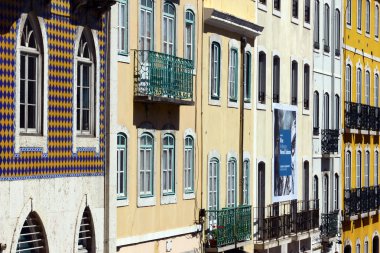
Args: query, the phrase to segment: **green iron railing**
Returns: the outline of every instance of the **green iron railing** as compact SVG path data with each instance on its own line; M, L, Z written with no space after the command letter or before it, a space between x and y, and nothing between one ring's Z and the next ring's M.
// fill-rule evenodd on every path
M152 51L142 50L135 50L135 96L148 96L182 100L193 100L193 61L166 54Z
M233 244L240 242L246 241L251 239L252 231L251 220L252 214L252 210L251 206L241 206L233 208L224 208L220 210L207 210L208 225L208 229L206 230L207 236L209 243L208 247L220 247Z

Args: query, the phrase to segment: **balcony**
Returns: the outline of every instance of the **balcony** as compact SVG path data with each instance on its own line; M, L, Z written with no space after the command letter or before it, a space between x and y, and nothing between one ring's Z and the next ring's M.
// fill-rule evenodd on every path
M380 131L379 113L379 108L371 106L369 112L369 124L370 130L375 131Z
M115 4L117 2L114 0L73 0L73 9L76 11L80 9L88 10L92 10L97 12L100 14L102 14L107 11L110 10L111 6Z
M135 88L134 93L135 97L135 101L152 103L150 102L168 103L180 105L193 105L193 61L166 54L151 51L141 50L135 50Z
M379 108L367 105L350 102L346 102L345 107L345 127L350 129L367 130L378 131L380 130L379 113Z
M335 129L323 129L321 133L322 134L321 145L322 153L324 154L328 154L336 152L338 152L338 146L339 134L339 130Z
M252 206L240 206L233 208L224 208L220 210L207 210L207 222L208 228L206 231L208 242L206 246L206 251L215 252L215 249L224 250L234 249L236 247L240 247L251 240L252 230L251 220L252 216Z
M338 234L338 211L333 211L335 212L326 213L322 213L321 216L321 232L322 238L327 239L334 237Z
M370 187L356 188L350 189L346 189L344 198L345 204L345 215L349 217L353 216L367 213L373 211L375 211L380 208L380 195L379 186L372 186Z
M290 202L275 203L263 208L256 208L257 218L254 219L254 224L256 227L255 241L263 242L276 239L294 234L306 232L319 227L319 216L318 201L292 201Z

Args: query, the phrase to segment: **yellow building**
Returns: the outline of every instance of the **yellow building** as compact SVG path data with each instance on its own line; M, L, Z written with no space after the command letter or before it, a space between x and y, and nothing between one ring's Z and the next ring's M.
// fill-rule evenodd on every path
M344 34L343 40L344 44L343 49L344 78L342 95L345 103L342 109L344 120L344 128L342 154L342 164L344 195L344 220L342 224L343 233L342 238L344 252L379 252L379 236L378 232L380 224L378 210L379 206L378 171L379 147L379 84L380 53L379 48L379 1L354 1L344 0L345 11Z
M252 249L252 230L253 216L251 204L254 197L253 192L252 168L253 160L253 109L254 59L254 52L253 48L255 39L261 32L263 28L255 24L255 2L248 0L229 1L219 0L205 0L203 9L204 17L204 24L202 50L202 95L197 99L201 101L201 141L202 145L201 156L203 178L202 183L202 209L206 209L204 228L204 241L206 252L218 250L217 252L243 247Z
M167 1L161 0L122 0L112 9L111 56L111 68L115 74L110 78L115 89L111 90L111 107L118 113L114 116L111 108L110 122L112 131L112 146L117 147L109 156L113 164L110 169L116 180L110 187L117 190L117 212L114 218L117 229L116 246L119 252L193 252L199 248L200 225L198 225L198 210L200 206L201 180L199 159L200 149L199 142L200 136L196 118L200 113L199 109L201 84L200 80L201 66L201 47L202 15L201 2L196 0Z

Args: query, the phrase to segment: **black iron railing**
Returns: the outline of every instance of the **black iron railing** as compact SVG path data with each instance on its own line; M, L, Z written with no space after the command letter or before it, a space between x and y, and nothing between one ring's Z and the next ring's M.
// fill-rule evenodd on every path
M369 203L370 194L369 187L362 187L360 190L360 198L361 212L364 213L368 212L370 208L369 207Z
M380 189L378 185L374 186L360 188L346 189L344 199L345 197L345 205L344 210L346 216L351 216L369 212L370 211L374 211L380 209Z
M370 106L369 116L369 120L370 130L374 131L378 131L380 130L379 113L379 108Z
M331 153L338 152L338 146L339 134L339 130L335 129L322 129L321 133L322 135L321 144L322 152L323 154L327 154Z
M345 102L345 128L365 130L380 131L380 113L379 108L363 104L356 103L352 102Z
M353 102L345 102L345 127L347 128L354 129L358 129L358 116L359 118L358 109L358 104Z
M333 211L335 212L326 213L322 213L321 216L321 233L322 237L326 237L328 238L335 237L338 233L338 211Z
M345 214L349 216L352 216L357 214L361 212L361 208L360 197L361 189L359 188L354 188L350 189L346 189L345 192L344 200L345 206Z
M370 109L369 105L362 104L358 104L358 129L364 130L368 130L370 129L369 120L369 109Z

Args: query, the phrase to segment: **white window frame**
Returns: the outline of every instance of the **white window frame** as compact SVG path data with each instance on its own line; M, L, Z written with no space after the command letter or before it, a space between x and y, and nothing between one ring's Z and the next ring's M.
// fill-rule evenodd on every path
M155 4L153 0L147 0L152 3L152 7L141 5L141 1L139 0L139 34L139 39L138 48L141 50L153 50L154 48L154 4ZM143 11L144 17L150 16L150 20L149 25L146 26L145 19L144 20L141 14ZM142 31L141 26L145 25L147 29L145 29L146 34L141 34L140 31ZM143 48L141 43L139 42L144 39L144 48ZM146 45L148 41L150 46L148 49L145 45ZM150 34L150 37L146 35Z
M379 107L379 73L375 71L374 78L374 105L375 107Z
M361 150L357 150L356 153L356 188L358 189L362 187L362 182L361 184L362 178L362 152Z
M162 52L166 54L176 56L176 40L177 30L176 32L177 24L177 17L176 13L177 9L174 3L173 3L169 1L165 1L163 5L163 9L162 14L163 12L162 21ZM165 4L174 8L174 15L164 12L164 10ZM170 24L169 20L170 21L172 22L172 34L165 34L165 31L169 32ZM165 24L165 19L167 23L167 27L166 29L164 28ZM165 49L165 45L167 46L166 51ZM170 47L172 47L172 50L170 50ZM172 41L169 40L172 39ZM169 37L171 36L172 38Z
M370 151L367 147L365 151L365 160L364 177L364 187L369 187L370 185L369 175L370 171Z
M346 24L348 28L351 28L352 16L352 3L351 1L353 0L347 0L346 16Z
M370 5L371 7L371 2L368 0L366 0L366 21L365 26L366 30L365 32L367 37L371 36L370 35L370 25L371 21L370 19L371 15L370 13L371 9Z
M374 13L375 17L375 30L374 32L375 40L378 40L379 38L379 5L376 1L375 4L375 15Z
M370 105L370 98L371 82L370 84L371 80L371 74L369 68L366 68L365 75L365 101L367 105Z
M249 159L245 158L243 161L243 201L243 205L249 205L250 203L250 167L251 163Z
M338 174L336 173L335 172L334 179L334 211L339 210L339 189L340 181L339 181L340 179Z
M252 107L252 90L253 80L252 76L253 64L253 57L252 48L248 42L244 50L245 55L244 60L245 61L244 66L244 108L247 109L251 109ZM250 57L250 64L247 64L247 55L251 56ZM248 75L249 79L248 81L247 77Z
M122 56L129 56L129 4L129 0L118 0L117 4L118 8L118 26L117 24L118 32L118 54ZM124 43L122 43L122 32L124 29ZM124 5L124 13L122 12L122 8Z
M161 132L161 204L173 204L177 203L177 194L176 190L177 180L176 181L177 175L177 154L176 150L177 144L176 132L173 130L165 130ZM171 148L173 153L172 162L172 168L168 167L165 166L163 157L164 155L164 151L167 150L168 152L170 148L166 149L165 150L164 144L164 139L169 136L172 137L174 142L174 146ZM170 181L171 181L172 188L169 188L165 189L164 186L164 173L165 171L169 173L171 170L172 176L166 179Z
M184 28L185 26L184 37L184 58L188 59L187 54L188 56L188 46L190 46L191 54L191 59L193 63L194 68L195 70L196 62L196 27L197 23L196 22L196 14L194 8L191 7L193 6L185 6L185 14L184 12L185 21ZM191 27L191 43L189 44L186 30L188 23ZM188 20L186 17L188 12L192 14L194 19L193 21Z
M324 43L323 44L323 52L328 53L330 53L331 50L330 45L330 10L331 12L329 4L325 3L324 6L324 35L323 39Z
M351 170L352 158L352 154L351 150L346 150L345 155L345 189L351 189Z
M216 34L211 34L210 37L210 62L209 81L209 101L208 99L209 105L221 106L221 97L222 93L221 84L221 64L223 59L222 58L222 43L221 36L220 36ZM218 52L218 60L213 62L213 46L215 42L218 46L219 51ZM212 69L216 66L214 65L217 64L217 73ZM214 81L217 80L216 84Z
M374 155L374 184L372 185L377 186L379 183L378 177L379 175L379 151L380 150L376 149Z
M362 103L362 75L362 69L360 65L356 67L356 103Z
M207 175L207 187L208 191L207 200L207 204L208 210L218 210L219 208L219 196L220 198L219 194L220 166L220 155L217 151L213 150L208 154ZM212 164L218 165L215 168L215 172L211 176L210 172L211 168L210 165ZM211 186L210 182L212 181L214 182ZM215 189L212 188L215 187Z
M314 31L313 38L314 44L313 46L314 50L319 50L320 48L320 1L318 0L313 0L315 1L314 4Z
M196 162L196 137L195 133L193 129L190 128L185 130L183 138L184 144L184 171L184 175L183 179L184 179L183 183L184 187L183 199L187 200L190 199L194 199L195 197L195 190ZM192 188L190 189L186 189L186 181L187 177L186 170L186 138L188 138L189 136L192 140L193 141L192 154L192 170L190 173L192 178L189 180L191 180Z
M345 101L348 102L352 101L352 64L349 62L346 63L345 80ZM350 72L348 75L348 71Z
M298 92L299 74L299 64L297 60L292 58L291 61L290 68L291 72L290 73L291 85L290 104L293 105L297 106L298 104ZM295 68L296 74L295 72L295 77L294 79L293 70L293 61L296 65L296 70ZM295 93L295 97L296 101L294 105L293 100L293 96Z
M227 178L226 183L227 181L226 190L226 207L232 207L230 208L236 207L238 203L237 200L237 185L238 171L239 169L237 155L235 152L229 152L227 155L227 167L226 165Z
M37 30L36 33L38 33L38 28L41 33L41 38L36 37L37 42L39 42L42 52L39 57L40 65L40 69L37 77L39 80L40 90L44 95L40 101L41 105L39 109L42 113L38 113L39 117L38 121L40 125L40 129L37 134L31 135L25 135L21 134L20 123L20 96L16 95L15 98L15 118L14 153L19 154L24 147L25 149L34 148L40 149L42 153L48 153L48 136L47 138L48 130L48 71L49 63L47 34L44 19L40 17L34 17L29 13L32 27ZM21 37L25 23L28 17L28 14L22 13L18 23L18 30L16 40L16 47L15 68L16 77L15 94L20 94L21 85L20 84L20 69L21 71L20 57L22 49L21 46Z
M120 200L128 199L128 186L127 181L128 176L127 167L128 161L127 163L128 155L128 139L125 133L121 132L120 131L117 135L117 168L116 172L117 176L117 199ZM120 185L120 174L124 175L123 176L122 182L124 187L123 187L122 191L119 191ZM121 153L123 153L123 162L124 160L122 167L120 167L119 158ZM118 143L119 139L119 137L125 138L125 144L120 144Z
M100 55L99 46L98 35L97 31L92 30L88 30L88 33L91 34L91 38L94 45L94 62L93 71L95 72L93 75L95 79L93 83L95 91L94 96L95 105L93 109L93 120L92 124L93 132L89 135L81 136L83 135L78 134L77 127L77 119L76 115L77 103L77 67L79 59L77 54L79 47L79 43L83 32L85 32L83 27L79 26L77 30L74 48L75 55L74 58L73 75L74 79L73 84L73 106L72 110L73 116L73 143L72 152L76 153L83 148L88 149L86 148L94 149L96 153L99 153L100 147Z
M356 19L357 23L357 32L361 34L362 32L362 0L357 0L357 21Z
M240 87L239 89L240 79L240 44L241 43L236 40L232 39L229 42L229 57L228 78L228 107L237 108L238 108L239 104L239 95ZM235 52L237 57L233 57L233 52ZM237 94L232 94L235 92ZM236 60L236 62L233 61Z
M322 212L325 213L329 213L329 176L326 174L324 174L323 177L323 188L322 186L323 194L323 201Z

